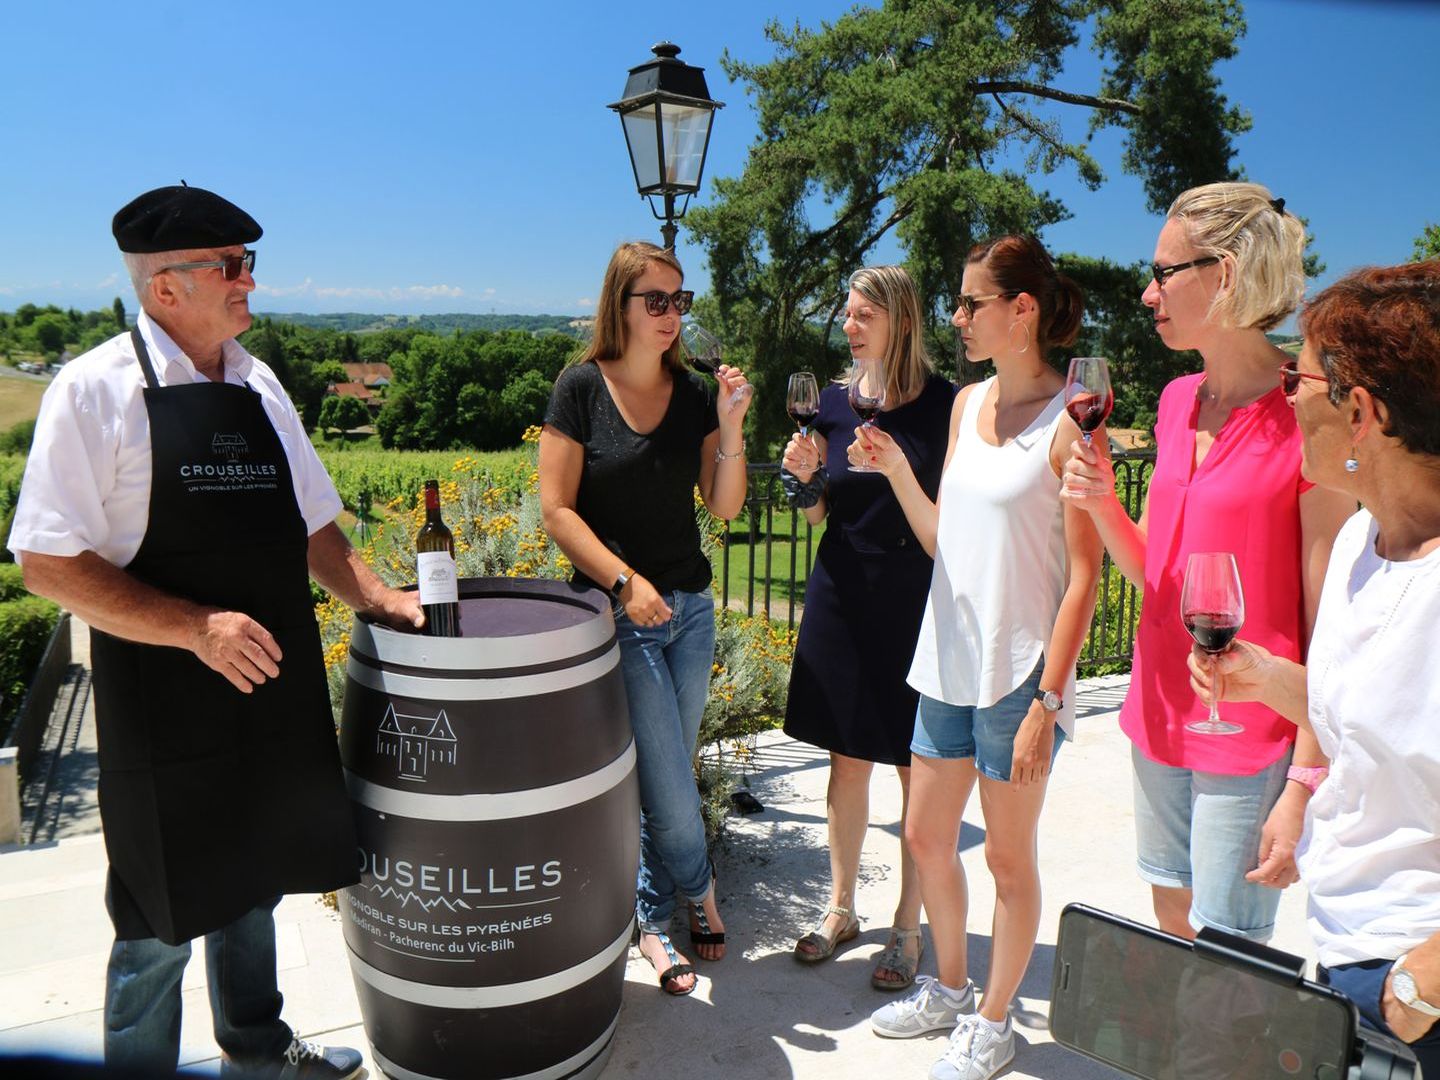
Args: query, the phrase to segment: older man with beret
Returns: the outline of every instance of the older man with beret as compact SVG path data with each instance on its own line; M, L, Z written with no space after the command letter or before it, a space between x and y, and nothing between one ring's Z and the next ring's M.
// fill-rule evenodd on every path
M311 575L353 608L398 627L424 623L415 593L389 589L366 567L333 521L342 505L276 375L234 341L252 323L248 303L260 227L247 213L214 193L183 185L146 192L116 213L112 228L143 308L136 327L67 364L44 395L9 542L31 591L54 599L90 624L103 827L110 867L106 898L115 931L105 994L106 1063L151 1073L173 1071L178 1061L182 974L193 938L204 937L215 1037L225 1054L224 1072L340 1080L360 1072L360 1053L301 1041L280 1018L273 909L283 893L326 891L357 881L353 827L342 778L309 582Z

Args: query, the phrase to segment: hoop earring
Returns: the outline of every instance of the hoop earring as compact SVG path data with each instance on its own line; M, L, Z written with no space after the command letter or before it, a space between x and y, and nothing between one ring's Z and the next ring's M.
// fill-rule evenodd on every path
M1031 343L1031 333L1027 324L1022 322L1012 323L1007 334L1007 342L1017 354L1022 354L1028 351ZM1013 330L1017 324L1024 330L1025 336L1025 343L1022 347L1016 348L1010 339L1013 334Z

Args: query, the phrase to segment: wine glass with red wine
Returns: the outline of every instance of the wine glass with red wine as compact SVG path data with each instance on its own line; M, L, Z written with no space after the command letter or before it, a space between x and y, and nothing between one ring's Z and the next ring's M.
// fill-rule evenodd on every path
M885 404L885 377L883 361L876 359L857 359L850 373L847 392L849 404L866 428L874 427L873 422ZM877 472L871 466L851 464L848 471L859 472Z
M1187 730L1205 734L1222 735L1244 731L1243 725L1219 719L1217 657L1228 649L1244 622L1244 599L1238 568L1233 555L1227 552L1191 553L1188 558L1181 598L1181 611L1183 624L1194 640L1211 657L1212 693L1208 720L1186 724Z
M680 336L683 351L692 367L713 376L718 376L723 348L718 338L693 320L682 324ZM730 404L731 409L752 392L753 388L747 383L731 395Z
M787 412L799 428L802 437L808 437L810 427L818 417L819 405L819 389L815 376L809 372L796 372L789 377L786 404Z
M1093 432L1103 424L1113 409L1114 398L1106 359L1102 357L1075 357L1070 361L1065 390L1065 408L1080 429L1087 445L1091 444Z

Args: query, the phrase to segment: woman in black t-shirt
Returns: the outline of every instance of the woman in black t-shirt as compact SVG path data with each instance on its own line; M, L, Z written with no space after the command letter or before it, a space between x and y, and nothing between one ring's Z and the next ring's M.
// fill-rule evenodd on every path
M712 514L732 518L744 505L746 478L742 426L750 398L742 372L721 364L718 395L683 366L679 340L680 321L694 295L681 289L683 273L673 253L644 242L621 244L607 267L591 344L556 380L540 442L539 477L545 529L575 566L574 581L608 590L614 599L623 673L635 737L642 812L637 908L641 952L656 969L667 994L686 995L695 988L695 973L666 934L679 891L690 905L691 938L701 959L718 961L724 954L724 928L719 918L692 760L709 686L715 635L711 569L700 547L693 496L696 485Z

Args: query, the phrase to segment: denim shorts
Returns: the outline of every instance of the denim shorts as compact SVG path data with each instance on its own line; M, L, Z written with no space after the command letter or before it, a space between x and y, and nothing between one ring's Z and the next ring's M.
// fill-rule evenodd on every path
M1239 776L1189 770L1153 762L1132 745L1138 871L1142 879L1156 886L1194 890L1188 921L1197 931L1205 925L1263 943L1272 936L1281 890L1247 882L1244 875L1256 867L1262 826L1284 787L1290 753L1253 775Z
M921 694L910 748L912 753L928 758L951 759L974 758L977 770L990 779L1009 782L1016 733L1030 708L1040 683L1043 666L1042 661L1021 686L991 706L955 706ZM1051 761L1052 765L1066 735L1057 723Z

